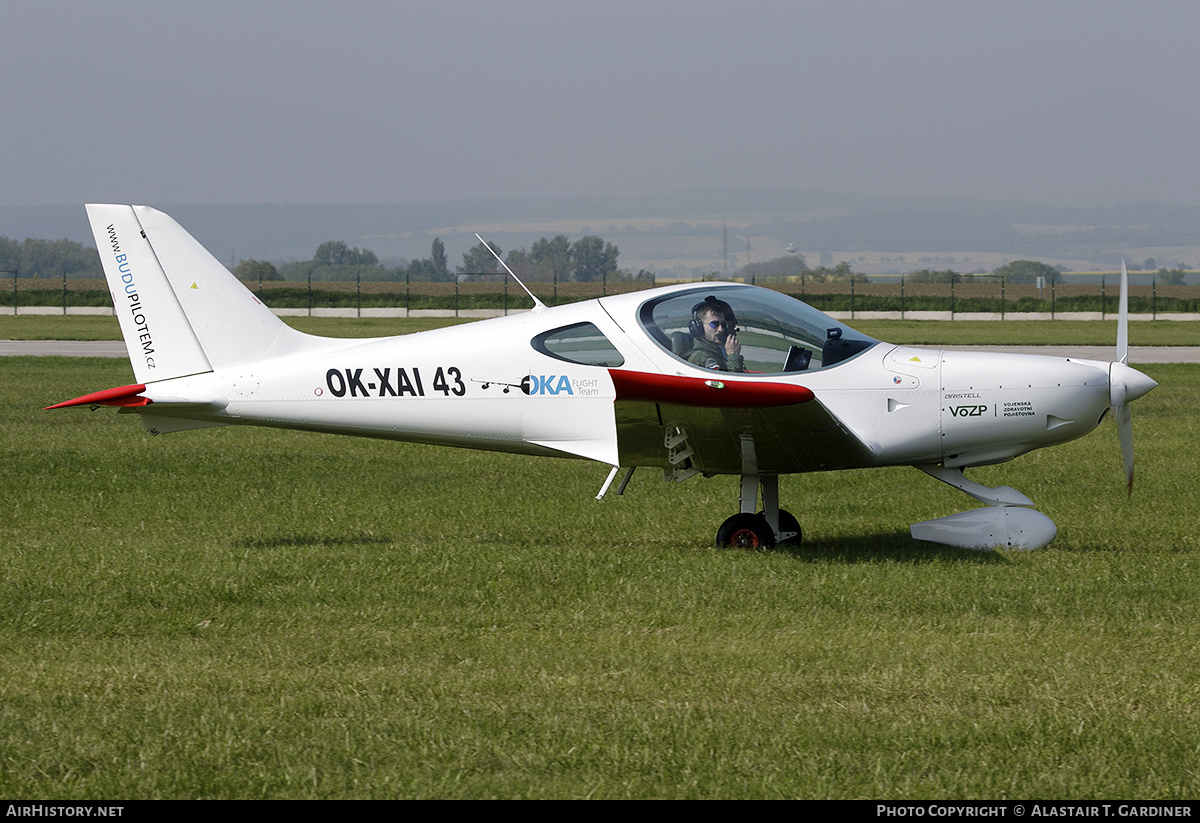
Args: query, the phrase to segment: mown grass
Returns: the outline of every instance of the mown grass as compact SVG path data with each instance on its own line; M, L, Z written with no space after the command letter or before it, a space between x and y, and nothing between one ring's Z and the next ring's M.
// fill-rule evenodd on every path
M1200 367L1146 366L1162 386L1135 406L1138 486L1127 501L1113 426L1077 442L974 473L985 484L1014 484L1059 524L1060 536L1048 550L982 555L913 542L907 524L971 507L964 496L908 468L784 478L782 497L806 528L799 550L746 553L710 549L714 528L736 505L734 478L694 479L675 487L642 469L623 498L592 499L606 471L599 465L267 430L228 428L149 437L133 419L104 410L39 411L51 402L132 379L120 360L5 358L0 410L3 475L0 498L0 794L15 798L606 797L1137 798L1194 797L1200 790L1200 635L1195 507Z
M1116 320L1094 321L1057 320L1050 322L1013 321L1009 322L864 320L854 320L850 325L866 334L888 342L918 345L1116 345ZM0 339L26 340L121 340L119 325L115 317L63 316L18 316L0 316ZM284 322L306 333L335 337L365 337L403 334L470 321L446 318L346 318L286 317ZM1131 323L1131 344L1169 346L1200 345L1200 323L1160 320Z

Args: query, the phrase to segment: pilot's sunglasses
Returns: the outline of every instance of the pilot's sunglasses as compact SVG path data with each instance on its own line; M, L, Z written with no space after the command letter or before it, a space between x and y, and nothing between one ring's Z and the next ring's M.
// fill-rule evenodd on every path
M723 321L717 321L709 321L709 326L713 329L724 328L728 328L727 322Z

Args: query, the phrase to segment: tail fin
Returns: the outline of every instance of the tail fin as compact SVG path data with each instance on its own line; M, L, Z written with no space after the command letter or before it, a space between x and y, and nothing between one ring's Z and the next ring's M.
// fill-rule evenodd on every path
M137 382L146 383L202 373L271 353L287 353L299 347L307 337L285 325L170 216L145 206L111 205L87 205L87 212Z

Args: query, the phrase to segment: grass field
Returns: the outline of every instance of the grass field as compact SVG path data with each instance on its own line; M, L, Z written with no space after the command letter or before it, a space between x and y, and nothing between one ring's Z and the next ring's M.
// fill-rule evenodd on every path
M1194 495L1200 484L1200 366L1145 367L1162 386L1134 406L1138 486L1127 501L1114 428L974 474L981 482L1017 486L1060 526L1050 548L1028 553L972 553L913 542L907 524L971 507L973 501L909 468L783 478L781 498L805 525L801 549L755 553L710 549L714 529L736 504L735 478L694 479L675 487L643 469L622 498L592 499L607 471L604 466L258 429L225 428L148 437L135 420L104 410L39 411L52 402L132 380L127 363L115 360L4 358L0 406L0 570L0 796L45 798L574 797L1166 798L1200 796L1200 563Z

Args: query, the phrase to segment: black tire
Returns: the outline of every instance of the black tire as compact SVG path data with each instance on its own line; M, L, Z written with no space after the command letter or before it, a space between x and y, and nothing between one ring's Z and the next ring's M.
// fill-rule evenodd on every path
M740 513L732 516L723 523L717 533L716 546L720 548L765 549L775 544L774 534L767 522L761 516L745 513Z
M780 532L796 532L794 536L785 540L776 540L776 542L782 545L797 546L802 543L802 530L798 521L789 511L780 508L779 515ZM758 516L765 520L765 513L760 511Z

